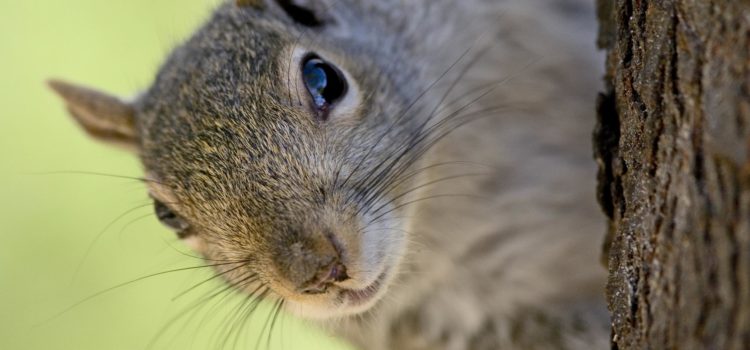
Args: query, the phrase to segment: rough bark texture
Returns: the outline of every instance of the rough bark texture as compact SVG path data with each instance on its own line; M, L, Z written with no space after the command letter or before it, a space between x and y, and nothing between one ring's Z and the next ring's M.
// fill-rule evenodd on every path
M677 0L673 1L599 0L601 32L600 45L607 50L607 89L599 99L599 124L595 133L596 156L600 166L599 194L601 206L611 219L608 245L609 282L607 290L613 328L613 349L750 349L750 1Z

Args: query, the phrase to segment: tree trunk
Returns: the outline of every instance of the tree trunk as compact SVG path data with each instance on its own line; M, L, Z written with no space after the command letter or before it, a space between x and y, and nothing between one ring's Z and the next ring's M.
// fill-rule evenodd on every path
M596 157L599 164L599 202L611 221L607 243L609 274L607 293L612 319L614 349L750 349L750 2L743 0L677 0L669 1L619 0L599 0L600 46L607 50L607 91L600 96L598 125L594 135Z

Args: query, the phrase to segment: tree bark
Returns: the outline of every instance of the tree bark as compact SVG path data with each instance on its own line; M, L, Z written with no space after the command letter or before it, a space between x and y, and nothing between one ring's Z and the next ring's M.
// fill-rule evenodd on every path
M607 89L599 98L599 123L594 134L596 158L599 164L599 202L610 219L607 245L609 276L607 295L612 318L612 349L750 349L750 1L677 0L669 1L621 0L598 0L601 30L599 45L607 51Z

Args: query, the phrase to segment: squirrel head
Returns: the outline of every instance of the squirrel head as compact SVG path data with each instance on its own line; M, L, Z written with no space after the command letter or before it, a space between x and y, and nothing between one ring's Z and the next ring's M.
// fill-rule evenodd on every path
M95 138L134 150L142 158L158 217L201 254L239 291L283 298L288 309L311 318L329 318L358 313L369 309L383 295L405 252L408 202L413 194L408 191L417 174L413 168L432 140L417 115L421 107L415 100L419 71L386 35L363 34L369 26L344 14L358 9L327 7L320 1L265 1L235 1L220 6L209 21L166 59L153 84L133 101L124 101L101 92L58 81L50 82L81 126Z

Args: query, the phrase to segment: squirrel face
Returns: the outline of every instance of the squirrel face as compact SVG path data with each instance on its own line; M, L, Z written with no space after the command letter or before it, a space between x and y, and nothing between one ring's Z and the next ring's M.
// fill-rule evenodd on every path
M309 10L304 24L300 18L301 8L225 5L218 9L211 20L186 43L175 50L159 72L153 85L133 102L125 102L98 92L58 81L50 85L64 98L72 115L93 137L135 149L142 159L158 217L201 254L236 289L266 297L281 297L289 310L311 318L329 318L358 313L371 308L384 293L397 270L406 246L405 203L411 199L414 191L406 191L419 173L412 169L430 141L421 120L412 117L412 97L403 93L420 89L407 83L417 70L406 67L384 69L385 65L400 65L400 59L327 26Z

